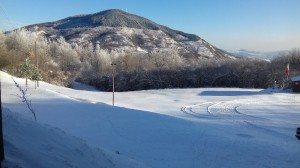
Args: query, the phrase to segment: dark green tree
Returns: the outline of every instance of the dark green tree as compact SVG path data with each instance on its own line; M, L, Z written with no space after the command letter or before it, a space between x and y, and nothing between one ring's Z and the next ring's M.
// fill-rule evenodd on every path
M17 70L17 76L22 78L26 78L26 87L28 83L28 78L32 80L42 80L42 76L41 75L38 71L35 65L31 63L29 59L27 57L19 66Z

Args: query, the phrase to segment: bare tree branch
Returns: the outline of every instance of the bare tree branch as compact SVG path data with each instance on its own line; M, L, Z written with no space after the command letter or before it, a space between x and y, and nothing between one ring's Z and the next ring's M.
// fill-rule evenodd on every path
M31 100L30 100L27 98L31 95L27 95L27 89L23 90L25 89L22 89L20 85L15 81L13 77L12 78L12 79L14 82L17 88L19 88L20 91L22 95L20 96L19 96L22 100L22 102L25 102L29 110L30 110L34 117L34 118L36 122L36 115L34 109L32 107Z

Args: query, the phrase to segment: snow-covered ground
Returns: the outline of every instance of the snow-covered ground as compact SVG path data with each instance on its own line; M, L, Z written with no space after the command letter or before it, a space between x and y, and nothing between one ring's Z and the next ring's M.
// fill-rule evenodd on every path
M226 88L173 89L155 90L115 93L115 107L111 106L112 94L95 90L76 84L74 89L60 87L41 82L39 88L34 89L34 83L30 81L27 93L37 116L37 121L35 122L31 113L17 95L21 94L9 75L1 72L2 85L3 121L6 158L6 164L11 165L15 164L21 167L125 167L181 168L216 167L274 167L283 168L300 167L300 142L295 137L296 127L300 127L300 94L295 94L278 90ZM25 89L25 79L14 78L21 87Z

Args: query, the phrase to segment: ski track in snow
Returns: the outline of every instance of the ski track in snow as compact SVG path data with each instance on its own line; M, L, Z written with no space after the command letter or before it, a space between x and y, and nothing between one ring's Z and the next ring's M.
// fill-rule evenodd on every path
M187 106L181 107L181 111L186 114L196 118L201 119L207 118L223 120L229 122L237 123L238 121L241 125L245 125L257 128L259 127L252 123L252 122L259 121L268 120L268 119L246 114L237 109L243 105L240 103L235 103L238 101L233 100L231 101L209 102L205 102L198 104ZM265 128L260 128L262 129L256 129L259 130L265 130Z
M199 119L205 119L209 118L212 119L216 119L234 124L234 125L238 124L239 126L244 127L257 132L275 137L279 136L285 138L288 142L289 136L277 130L263 124L265 120L266 121L271 121L272 119L265 118L253 115L246 114L238 109L244 105L248 105L250 104L245 102L256 102L251 99L246 99L242 100L233 100L229 101L211 102L205 102L198 104L187 106L181 107L181 111L186 114ZM269 103L260 98L260 103L264 104ZM280 121L285 124L290 124L285 122L284 122Z
M200 118L205 116L206 113L207 115L213 117L218 118L222 117L222 118L227 116L228 117L234 117L239 116L257 118L257 117L242 113L237 109L242 105L239 103L234 103L234 101L222 101L220 102L206 102L189 106L185 106L181 108L181 111L185 113L185 114L189 114L193 116L198 117Z

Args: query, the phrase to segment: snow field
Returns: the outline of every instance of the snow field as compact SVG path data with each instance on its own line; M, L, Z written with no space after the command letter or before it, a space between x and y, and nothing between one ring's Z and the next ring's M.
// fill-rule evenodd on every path
M300 95L273 90L227 88L172 89L115 93L117 107L111 107L111 93L96 91L75 90L56 86L41 82L39 89L34 89L32 82L28 88L33 106L37 114L37 123L42 126L53 127L62 131L69 136L84 142L93 150L97 148L114 153L113 158L120 155L130 160L135 160L150 167L162 168L167 167L252 167L300 167L299 153L300 154L299 141L294 137L296 128L300 123ZM31 114L17 96L18 91L11 81L9 75L2 73L4 101L3 106L14 114L21 115L28 120L33 120ZM20 85L24 86L24 79L16 79ZM67 139L61 141L63 145L74 140ZM32 155L31 159L39 158L39 156ZM134 161L134 165L145 166ZM46 148L38 147L41 152ZM67 162L75 158L66 158ZM46 143L51 144L54 140L50 140ZM53 154L45 154L51 158ZM73 151L71 146L68 151ZM12 137L17 136L12 133ZM115 158L113 163L117 162Z

